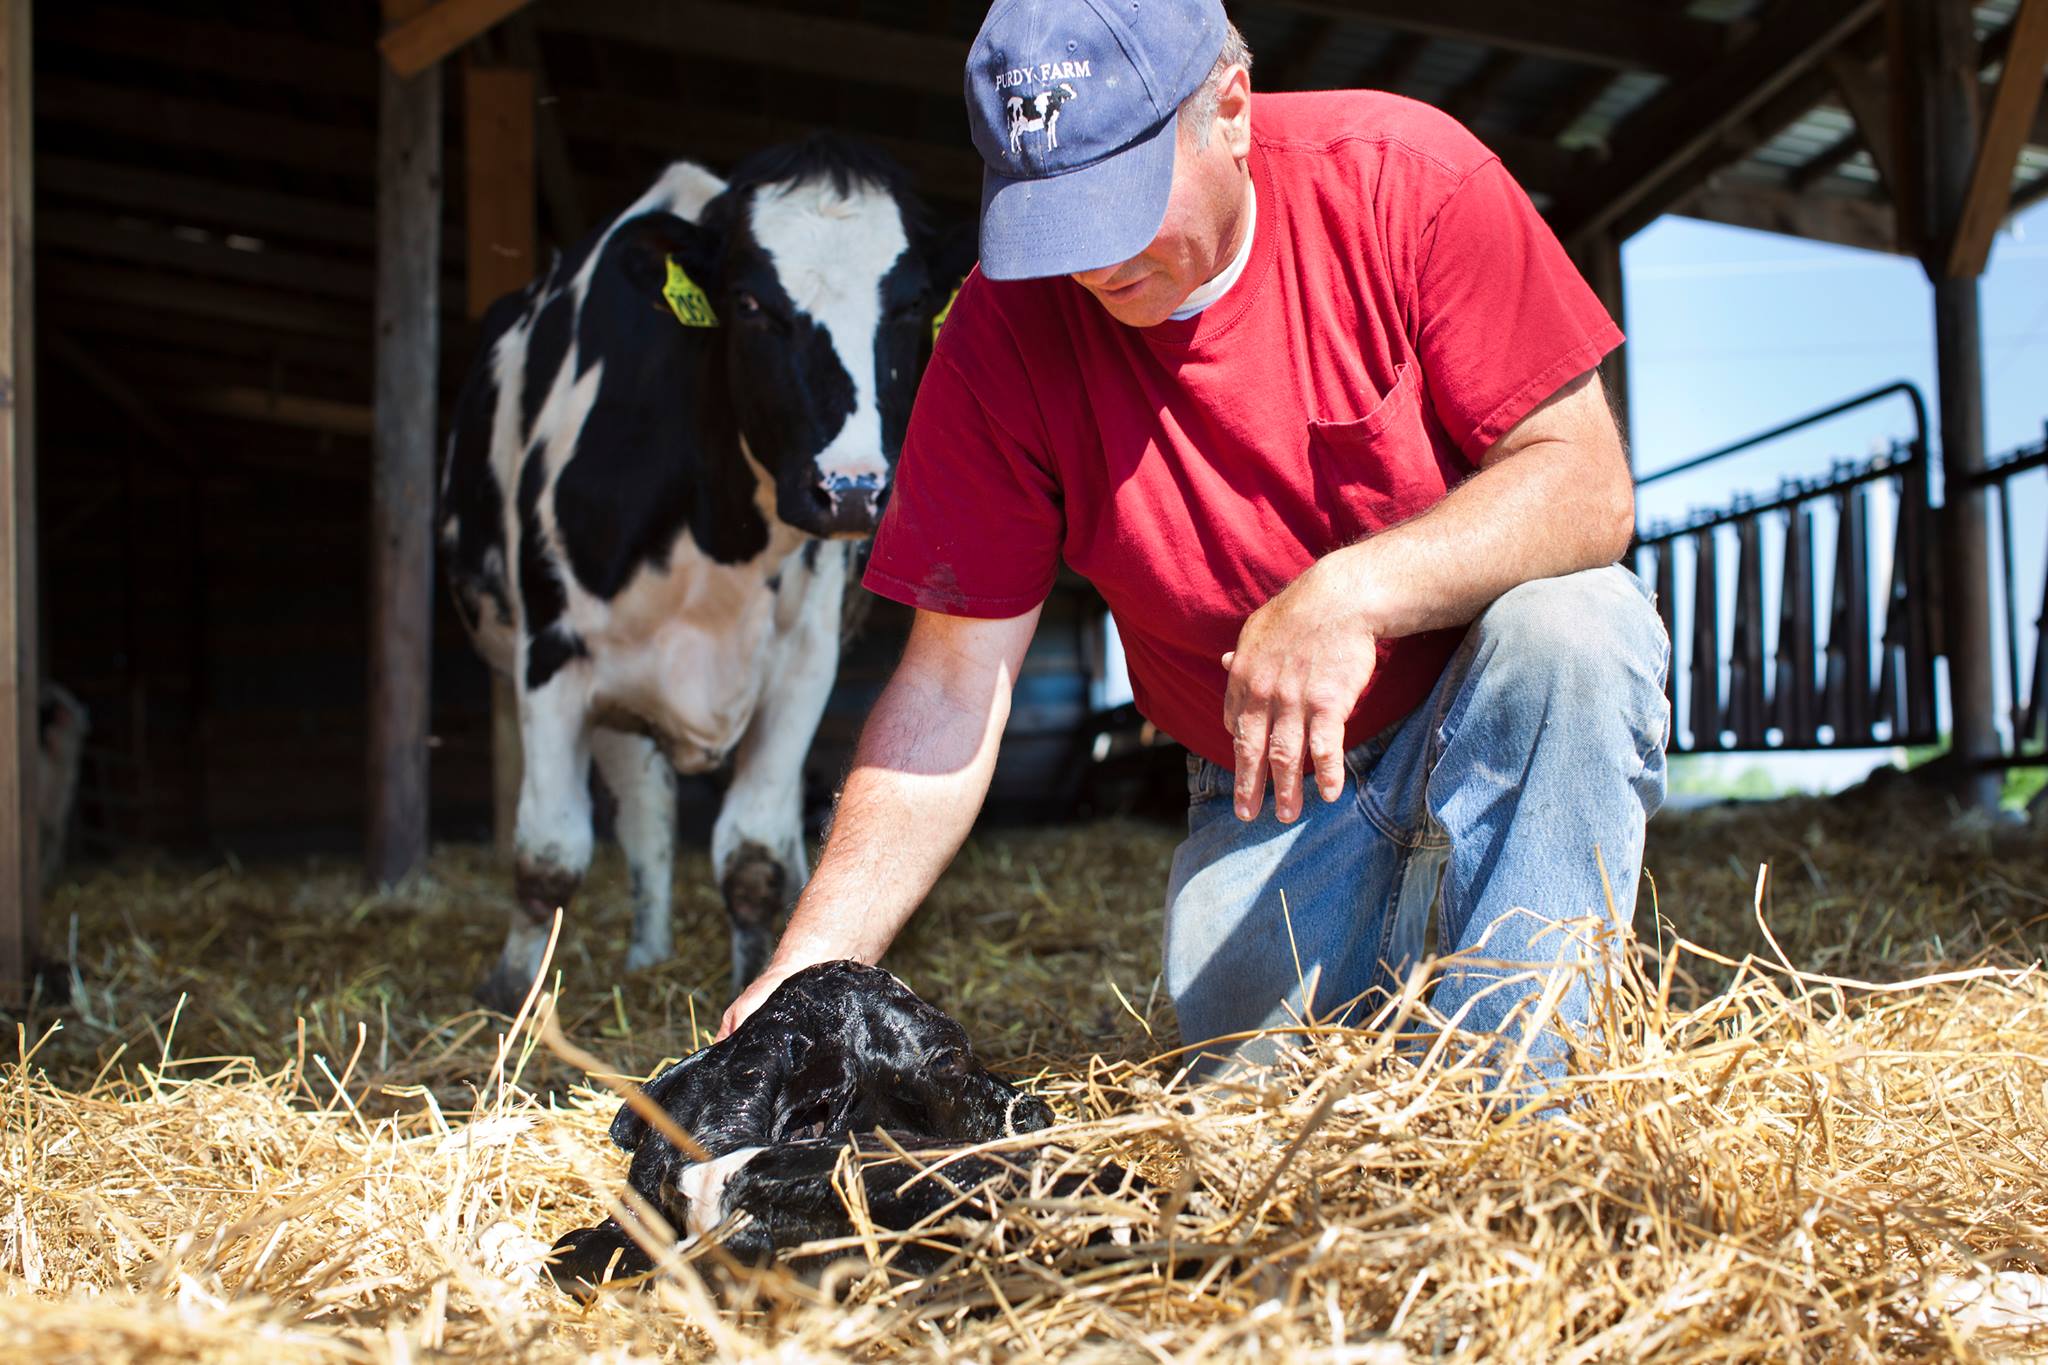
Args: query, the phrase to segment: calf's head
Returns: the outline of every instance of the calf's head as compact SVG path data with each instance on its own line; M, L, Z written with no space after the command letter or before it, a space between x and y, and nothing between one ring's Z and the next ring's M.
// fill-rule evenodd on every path
M722 387L739 449L758 477L772 482L775 516L792 527L814 536L858 538L870 534L878 522L928 346L932 319L956 281L933 275L935 243L896 165L858 144L819 135L751 157L693 223L667 213L650 213L623 223L613 236L639 289L659 306L672 258L703 293L716 315L717 334L711 357L714 384Z
M850 961L811 967L791 977L729 1037L679 1061L646 1084L646 1093L713 1157L810 1138L833 1138L883 1128L917 1141L978 1142L1046 1128L1054 1119L1045 1103L993 1076L977 1063L963 1028L885 971ZM628 1181L679 1228L688 1222L688 1198L682 1176L692 1162L629 1107L622 1107L610 1129L614 1141L634 1154Z

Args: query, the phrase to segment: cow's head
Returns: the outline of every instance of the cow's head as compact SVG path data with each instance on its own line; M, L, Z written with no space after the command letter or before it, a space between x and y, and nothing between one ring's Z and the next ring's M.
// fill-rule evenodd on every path
M936 243L898 168L876 151L822 134L750 158L693 224L666 212L647 214L622 224L614 239L625 248L635 284L658 305L671 257L707 295L718 318L717 357L743 454L772 485L775 514L790 526L815 536L862 537L871 533L879 520L929 341L931 320L959 279L934 272Z

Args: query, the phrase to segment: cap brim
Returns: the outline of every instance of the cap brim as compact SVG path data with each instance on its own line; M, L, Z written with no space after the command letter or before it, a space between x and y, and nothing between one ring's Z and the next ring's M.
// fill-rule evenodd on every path
M984 169L980 238L980 270L993 280L1029 279L1070 274L1118 264L1140 253L1156 236L1166 214L1175 166L1177 117L1169 116L1156 132L1093 164L1052 177L1012 179Z

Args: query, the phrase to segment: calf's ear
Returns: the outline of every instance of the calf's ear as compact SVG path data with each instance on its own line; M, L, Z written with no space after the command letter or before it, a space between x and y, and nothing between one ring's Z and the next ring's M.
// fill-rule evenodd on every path
M707 1048L686 1056L662 1071L642 1086L643 1093L665 1109L669 1098L681 1084L687 1072L711 1050ZM627 1151L635 1151L650 1129L650 1125L630 1105L622 1104L609 1129L609 1134L614 1144Z
M608 249L630 286L659 304L668 277L667 262L673 258L697 285L708 294L715 294L720 237L715 229L666 212L651 212L625 221L614 231Z

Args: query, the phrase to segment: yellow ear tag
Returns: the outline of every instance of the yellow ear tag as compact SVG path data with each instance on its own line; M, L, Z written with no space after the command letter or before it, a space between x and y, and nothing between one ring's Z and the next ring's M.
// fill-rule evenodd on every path
M680 324L686 327L710 328L718 326L718 320L706 294L688 275L674 258L666 257L667 277L662 293Z
M964 277L950 294L945 304L936 314L932 323L931 332L932 340L935 345L940 331L945 322L964 282Z

